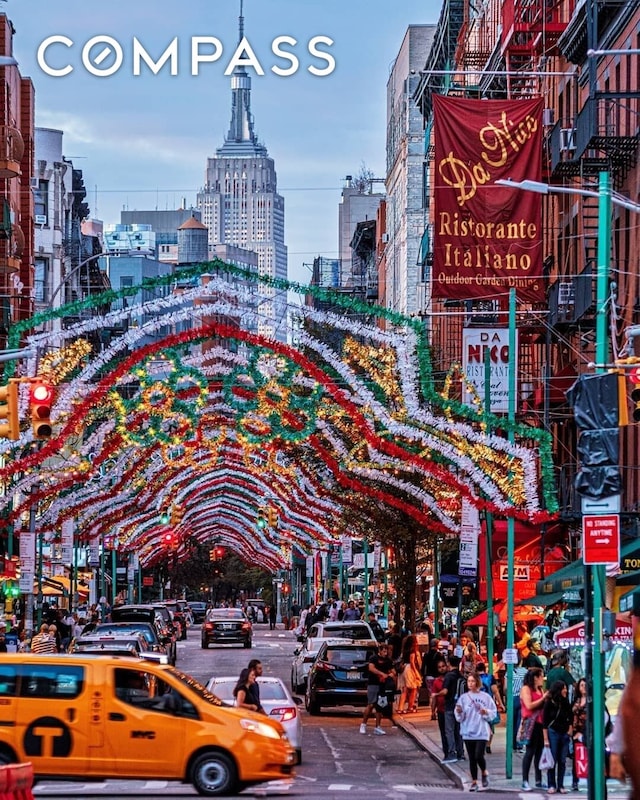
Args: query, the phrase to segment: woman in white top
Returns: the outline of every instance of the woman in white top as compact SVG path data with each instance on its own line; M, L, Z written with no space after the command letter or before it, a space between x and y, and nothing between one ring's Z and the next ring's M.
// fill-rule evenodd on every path
M469 767L472 781L469 791L478 791L478 766L482 774L482 788L488 788L488 775L486 767L485 750L491 734L490 722L496 717L497 713L496 705L493 699L488 693L481 691L482 685L480 677L477 673L473 672L467 676L467 692L461 694L456 703L454 711L455 718L460 724L460 733L465 745L469 759Z

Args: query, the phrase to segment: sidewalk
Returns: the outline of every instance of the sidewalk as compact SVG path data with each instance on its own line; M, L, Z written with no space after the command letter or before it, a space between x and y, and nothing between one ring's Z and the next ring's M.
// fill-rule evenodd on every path
M457 784L462 789L468 789L470 784L467 760L442 765L443 756L439 729L437 721L432 721L430 709L424 706L416 713L405 715L394 715L394 722L414 739L420 747L426 751ZM522 774L522 754L513 752L512 757L512 776L509 780L506 776L506 754L505 750L506 728L504 722L496 728L491 747L491 754L487 754L487 765L490 784L489 791L521 792ZM571 792L571 763L567 759L567 773L565 779L565 787L568 791L567 798L587 798L587 784L585 780L580 781L580 791ZM628 796L629 787L611 778L607 783L608 796ZM534 770L532 765L529 778L532 791L527 795L533 799L541 795L547 797L546 789L534 789ZM546 784L546 775L542 782Z

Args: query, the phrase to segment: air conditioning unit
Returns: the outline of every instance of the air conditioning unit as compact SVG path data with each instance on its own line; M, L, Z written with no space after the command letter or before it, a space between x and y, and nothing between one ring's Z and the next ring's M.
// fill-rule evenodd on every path
M46 225L47 223L47 216L45 215L35 215L34 220L36 225Z
M548 107L543 109L543 125L546 127L551 127L554 123L554 109Z
M34 177L30 178L30 187L33 189L38 189L39 187L39 179Z
M575 151L575 128L560 129L560 152Z
M383 233L381 236L381 242L385 244L389 242L389 234L387 233Z

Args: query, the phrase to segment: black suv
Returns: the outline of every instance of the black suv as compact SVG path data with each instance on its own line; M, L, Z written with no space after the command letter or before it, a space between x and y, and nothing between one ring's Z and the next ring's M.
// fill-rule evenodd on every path
M370 658L377 653L378 642L374 641L350 641L339 642L330 640L321 645L308 677L305 698L305 707L311 715L319 714L323 706L349 705L362 707L367 705L368 664Z
M154 626L157 631L160 640L165 647L168 655L170 664L175 666L177 653L176 635L170 617L169 609L161 609L151 605L124 605L113 607L111 613L112 622L145 622Z

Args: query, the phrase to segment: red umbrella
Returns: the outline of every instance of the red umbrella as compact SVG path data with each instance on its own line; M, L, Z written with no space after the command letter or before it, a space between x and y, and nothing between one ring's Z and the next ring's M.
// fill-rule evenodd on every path
M514 611L513 618L514 621L540 622L543 618L542 614L533 611L531 606L520 606ZM506 624L507 620L507 603L503 600L499 600L494 603L493 611L501 624ZM488 626L488 615L486 609L464 623L467 625L478 626Z

